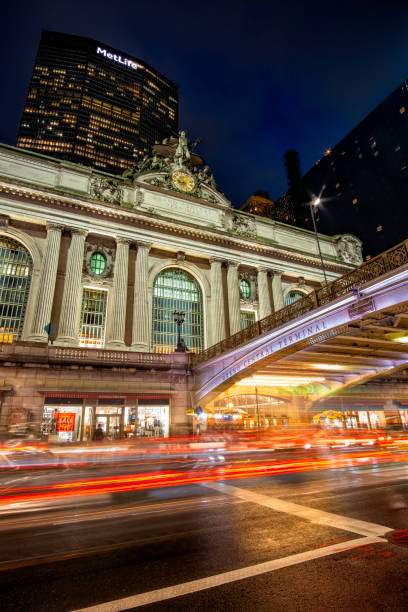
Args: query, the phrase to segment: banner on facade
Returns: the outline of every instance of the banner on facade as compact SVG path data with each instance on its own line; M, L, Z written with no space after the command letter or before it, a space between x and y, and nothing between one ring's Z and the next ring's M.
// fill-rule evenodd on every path
M66 431L74 431L75 425L75 421L76 413L59 413L57 417L57 432Z

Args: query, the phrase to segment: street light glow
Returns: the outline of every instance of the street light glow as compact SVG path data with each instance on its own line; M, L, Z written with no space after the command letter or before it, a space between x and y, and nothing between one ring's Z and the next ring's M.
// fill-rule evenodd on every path
M279 386L292 387L302 385L306 385L315 382L322 382L326 379L324 377L310 376L291 376L273 375L269 376L255 375L255 376L242 379L235 384L241 386L250 386L254 385L263 386Z

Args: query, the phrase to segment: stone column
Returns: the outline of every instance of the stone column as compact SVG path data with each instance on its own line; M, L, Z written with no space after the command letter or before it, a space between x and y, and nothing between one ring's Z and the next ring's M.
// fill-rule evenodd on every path
M71 242L68 254L66 272L57 339L55 343L58 345L67 345L78 344L78 328L80 316L82 292L82 270L84 254L84 247L87 231L78 229L71 229Z
M211 271L210 275L211 283L211 304L209 325L209 329L213 329L210 337L210 345L215 344L225 338L225 322L224 303L222 279L222 266L223 260L215 258L210 260L211 264Z
M281 279L282 271L273 271L272 287L272 291L274 304L274 308L275 312L279 310L284 307L283 292Z
M128 274L129 245L130 241L120 237L116 238L117 245L114 272L113 284L109 298L108 323L108 330L106 348L113 349L125 349L125 332L126 316L127 296Z
M265 317L270 315L272 311L271 304L269 289L269 283L268 270L264 268L258 269L258 285L259 307L259 318L262 319Z
M149 351L149 327L150 323L148 297L148 255L151 244L143 242L136 242L138 247L135 265L134 300L133 311L132 334L132 350L137 351Z
M47 237L40 270L39 285L36 302L34 308L31 333L28 339L31 341L47 342L48 336L44 328L50 321L54 295L59 256L61 237L63 227L52 224L47 224Z
M241 330L240 301L239 281L238 274L238 263L234 262L228 262L227 284L228 288L228 302L229 310L230 334L232 335Z

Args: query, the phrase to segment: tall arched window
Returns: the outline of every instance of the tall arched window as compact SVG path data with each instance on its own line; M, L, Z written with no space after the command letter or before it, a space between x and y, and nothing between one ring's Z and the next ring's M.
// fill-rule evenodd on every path
M0 342L5 343L11 343L21 337L28 296L31 282L33 264L31 256L27 250L19 243L11 239L4 237L0 237Z
M304 297L305 294L296 290L291 290L287 295L285 299L285 305L289 305L298 300Z
M181 334L189 351L200 352L204 344L204 335L202 293L199 285L192 275L180 268L166 268L155 278L153 289L153 308L152 323L153 329L152 337L153 351L160 353L169 353L174 351L177 345L177 326L174 322L173 311L180 311L185 312L185 321L181 329Z

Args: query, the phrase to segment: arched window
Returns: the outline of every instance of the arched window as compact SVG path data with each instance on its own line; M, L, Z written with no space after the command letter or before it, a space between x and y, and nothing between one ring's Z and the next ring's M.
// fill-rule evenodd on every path
M0 237L0 342L5 343L11 343L21 337L28 296L31 282L33 263L32 259L28 251L19 243L11 239L4 237Z
M203 337L203 315L202 292L195 278L184 270L176 268L168 268L161 272L156 278L154 282L153 292L152 337L153 351L160 353L169 353L174 351L177 345L177 326L174 322L173 311L180 311L185 312L185 321L181 328L181 334L189 351L198 352L202 350L204 342Z
M289 305L298 300L304 297L305 294L296 290L291 290L287 295L285 299L285 305Z

